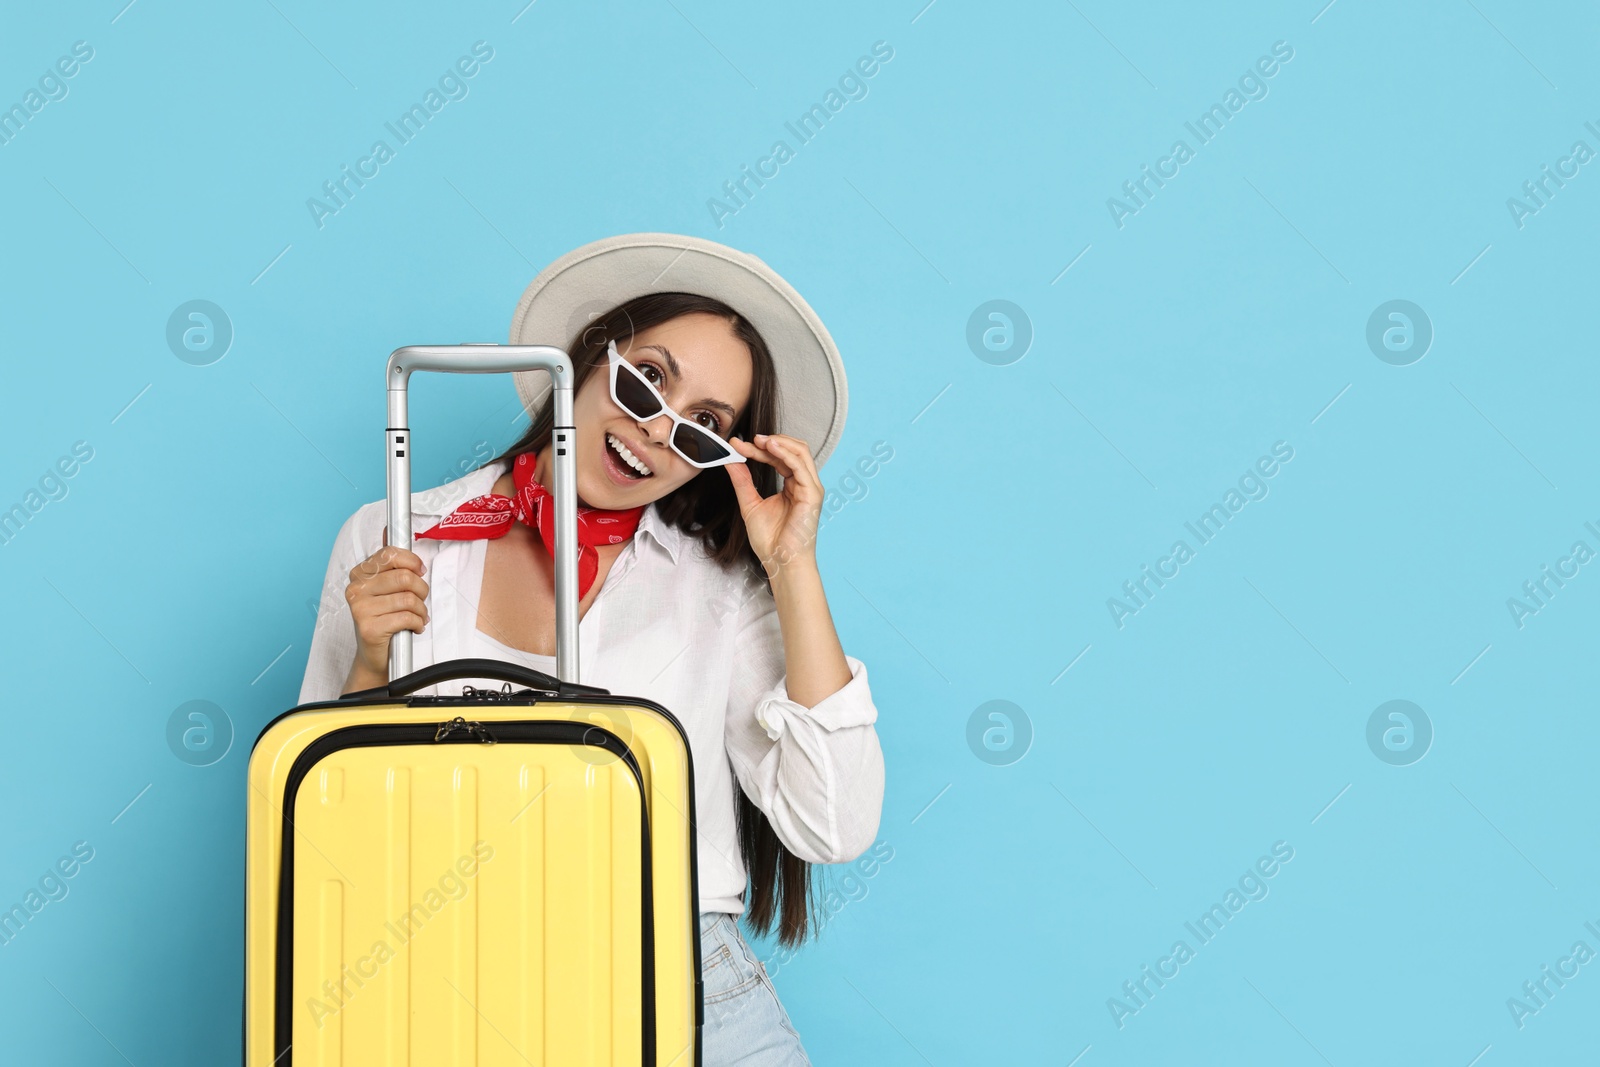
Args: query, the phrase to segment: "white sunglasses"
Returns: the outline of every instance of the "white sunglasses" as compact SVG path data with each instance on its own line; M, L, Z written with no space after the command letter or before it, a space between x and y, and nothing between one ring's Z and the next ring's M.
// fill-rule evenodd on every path
M613 400L624 412L641 421L653 420L665 412L674 423L667 442L672 450L692 466L703 469L747 461L728 442L704 426L685 419L667 405L653 384L619 353L613 339L608 346L610 393Z

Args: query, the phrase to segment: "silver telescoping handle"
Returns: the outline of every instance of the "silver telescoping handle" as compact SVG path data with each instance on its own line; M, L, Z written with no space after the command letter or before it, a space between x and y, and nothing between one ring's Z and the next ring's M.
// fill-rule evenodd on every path
M407 390L410 373L421 370L461 373L502 373L534 369L548 370L552 378L554 403L553 453L556 544L555 577L557 676L563 682L578 682L578 552L576 529L575 429L573 425L573 370L567 353L558 347L543 345L502 345L485 343L436 346L406 346L393 351L387 365L388 426L386 430L388 543L411 551L413 542L411 502L411 436L408 426ZM391 638L389 680L394 680L412 672L412 630L401 630Z

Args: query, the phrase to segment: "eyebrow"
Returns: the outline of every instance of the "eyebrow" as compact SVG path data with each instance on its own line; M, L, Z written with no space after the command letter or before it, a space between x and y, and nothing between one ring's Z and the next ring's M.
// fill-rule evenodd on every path
M663 344L650 344L639 347L657 350L662 354L672 375L678 378L682 378L681 368L672 354ZM693 403L716 408L726 413L730 421L735 421L737 413L734 408L726 402L713 398L707 397Z

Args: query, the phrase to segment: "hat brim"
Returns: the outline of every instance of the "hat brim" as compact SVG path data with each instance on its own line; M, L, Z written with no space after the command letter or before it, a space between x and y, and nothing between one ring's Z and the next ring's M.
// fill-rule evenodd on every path
M604 238L568 252L541 271L524 291L512 319L510 344L550 344L565 350L593 319L629 299L655 292L686 292L722 300L749 320L765 340L775 366L777 381L777 432L806 441L819 471L842 435L848 402L845 372L838 349L818 316L793 287L756 256L702 238L666 233L636 233ZM550 374L534 369L513 374L520 400L531 415L551 393Z

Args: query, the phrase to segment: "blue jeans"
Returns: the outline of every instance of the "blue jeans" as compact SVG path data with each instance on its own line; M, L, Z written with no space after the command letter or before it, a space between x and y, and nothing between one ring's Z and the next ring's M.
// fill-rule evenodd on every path
M740 932L736 918L726 912L705 912L700 915L704 1011L702 1067L810 1067L810 1062L767 974Z

